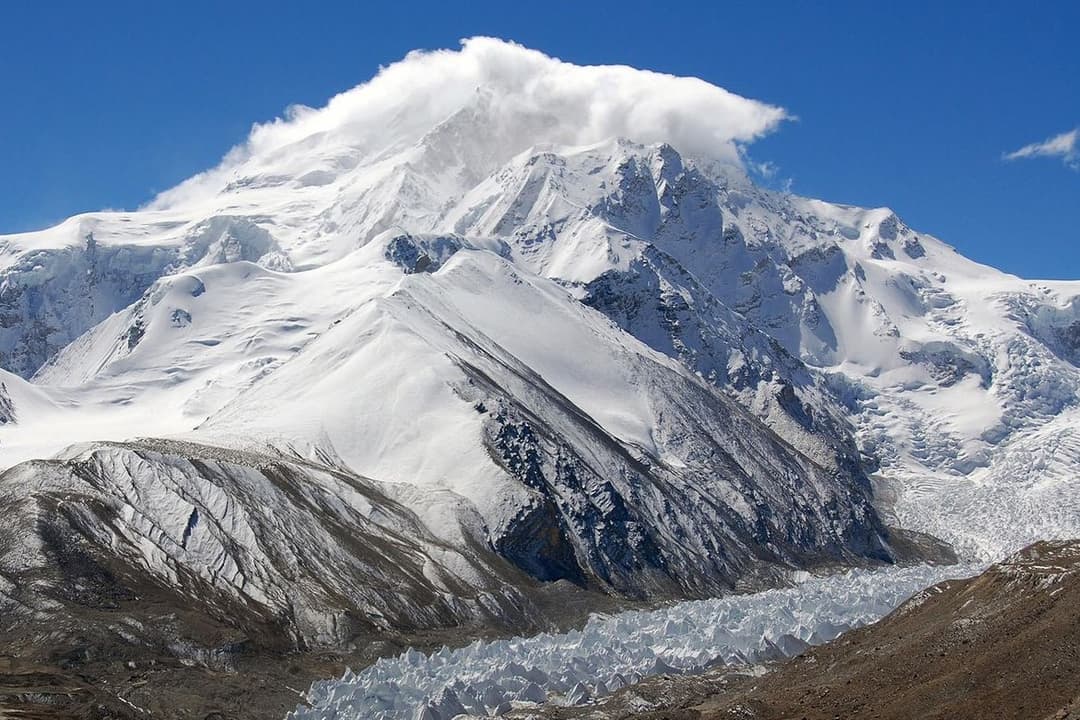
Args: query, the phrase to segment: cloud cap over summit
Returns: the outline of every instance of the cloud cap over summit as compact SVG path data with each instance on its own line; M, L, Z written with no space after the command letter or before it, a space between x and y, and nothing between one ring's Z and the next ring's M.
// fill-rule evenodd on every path
M346 149L368 161L409 146L459 111L485 100L481 122L496 125L504 131L492 133L492 152L503 161L535 145L587 145L618 136L644 143L666 142L693 156L739 163L739 146L769 133L790 116L783 108L743 97L699 79L611 65L578 66L513 43L489 37L463 39L460 50L415 51L381 70L370 80L332 98L324 108L290 107L283 118L254 126L246 142L232 150L217 168L200 174L155 198L152 207L167 207L221 190L240 167L266 173L300 147L309 152ZM520 132L505 132L506 128L523 128Z

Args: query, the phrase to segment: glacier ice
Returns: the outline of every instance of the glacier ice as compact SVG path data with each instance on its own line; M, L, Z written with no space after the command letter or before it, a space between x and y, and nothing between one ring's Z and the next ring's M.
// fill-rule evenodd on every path
M460 714L501 715L517 704L551 702L566 705L585 704L650 675L696 673L719 664L746 665L798 654L809 645L830 641L843 632L879 619L920 589L943 580L976 574L976 566L925 566L854 570L822 577L811 577L792 587L702 601L685 602L654 610L592 616L583 628L562 633L487 642L477 641L461 649L443 649L426 655L411 648L395 658L383 658L361 672L346 671L341 678L313 683L307 695L307 702L288 716L293 720L413 719L446 720Z

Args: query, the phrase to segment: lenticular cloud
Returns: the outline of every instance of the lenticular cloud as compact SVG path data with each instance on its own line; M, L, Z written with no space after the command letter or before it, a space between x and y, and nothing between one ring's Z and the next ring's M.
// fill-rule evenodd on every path
M374 78L331 99L324 108L291 107L282 119L254 127L246 144L234 149L217 169L204 173L163 194L153 204L158 207L174 205L190 197L218 192L238 169L268 171L275 161L298 149L315 153L344 148L369 161L408 148L457 113L472 110L478 131L498 136L501 162L535 145L586 145L621 136L642 143L668 142L688 155L738 163L738 147L771 131L788 116L784 109L740 96L696 78L674 76L622 66L577 66L509 42L483 36L464 40L460 50L413 51L402 60L380 70Z

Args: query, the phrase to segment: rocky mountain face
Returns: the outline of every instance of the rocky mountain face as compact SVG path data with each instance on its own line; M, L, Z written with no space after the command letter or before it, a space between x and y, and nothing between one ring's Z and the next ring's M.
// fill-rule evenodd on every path
M484 548L484 540L463 524L458 552L436 538L403 503L369 480L294 459L256 455L191 444L148 440L130 444L75 446L64 458L20 464L2 476L2 503L15 523L6 526L2 560L10 611L41 606L43 588L72 603L98 605L123 594L122 583L110 577L109 566L121 566L141 584L157 584L187 592L211 614L223 617L263 616L280 642L295 649L344 645L354 636L452 625L458 622L476 626L528 624L529 603L506 577L514 573Z
M297 697L289 685L309 682L345 661L362 664L395 647L485 633L541 631L555 626L549 593L495 554L476 526L462 525L456 548L435 537L408 507L410 499L374 481L293 457L261 455L173 441L147 440L133 443L77 446L60 458L20 464L0 476L0 506L9 520L0 531L0 609L4 649L0 657L0 708L25 713L37 705L46 717L139 717L149 713L181 718L223 711L228 718L284 714ZM570 586L559 593L568 605L580 591Z

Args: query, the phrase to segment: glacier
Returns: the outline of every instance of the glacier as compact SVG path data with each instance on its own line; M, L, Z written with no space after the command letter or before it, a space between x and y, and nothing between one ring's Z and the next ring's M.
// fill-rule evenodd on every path
M892 569L852 570L828 576L803 578L792 587L702 601L686 602L662 609L593 616L579 631L475 643L459 649L443 649L426 655L411 649L395 658L384 658L358 673L347 669L341 678L312 684L304 704L288 716L292 720L357 720L399 718L423 720L446 720L462 715L486 717L545 702L568 705L585 704L655 674L692 674L720 665L740 667L793 656L809 646L833 640L844 631L873 622L924 588L942 581L977 574L977 566L922 566Z

